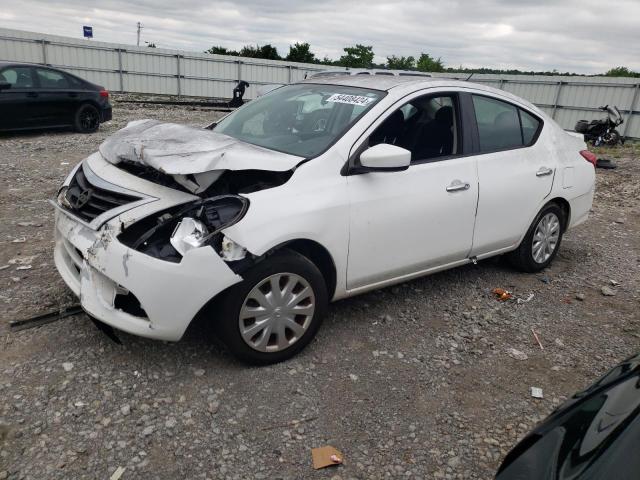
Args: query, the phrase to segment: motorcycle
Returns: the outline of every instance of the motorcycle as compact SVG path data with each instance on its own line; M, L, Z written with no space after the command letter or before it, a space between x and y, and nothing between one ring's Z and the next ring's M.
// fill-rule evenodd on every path
M616 106L605 105L604 107L599 107L599 109L607 112L607 118L589 121L587 120L579 120L574 127L576 132L584 134L584 138L586 142L591 142L594 147L604 145L613 146L624 143L624 139L616 129L620 125L624 122L622 115Z

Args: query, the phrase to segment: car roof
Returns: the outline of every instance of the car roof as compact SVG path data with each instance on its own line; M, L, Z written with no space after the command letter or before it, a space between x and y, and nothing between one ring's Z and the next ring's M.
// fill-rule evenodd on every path
M421 77L389 75L338 75L315 78L311 78L303 81L302 83L309 83L335 85L348 86L388 91L393 88L399 86L414 83L423 83L430 84L438 79L426 77Z
M31 63L26 62L8 61L0 61L0 68L1 68L9 66L37 66L47 68L51 68L46 65Z
M543 114L539 108L524 99L504 90L498 89L485 85L477 83L446 78L399 76L354 75L353 75L312 78L298 82L306 84L320 84L357 87L375 90L389 91L399 87L410 86L417 90L422 88L449 87L457 89L470 88L483 91L489 94L516 102L527 107L530 110L539 114Z

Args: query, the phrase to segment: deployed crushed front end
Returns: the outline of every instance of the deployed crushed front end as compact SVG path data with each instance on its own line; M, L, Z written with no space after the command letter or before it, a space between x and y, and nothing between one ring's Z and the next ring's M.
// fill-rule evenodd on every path
M133 122L106 140L97 152L86 159L72 171L52 202L56 210L55 263L63 279L79 298L82 306L91 316L114 327L138 335L166 340L179 340L190 322L208 301L230 286L243 280L239 274L255 260L251 253L224 236L223 230L241 220L250 206L245 194L280 185L286 182L301 159L241 142L225 135L198 128L149 120Z
M241 279L221 256L224 238L216 229L233 221L246 210L246 200L236 195L207 200L135 177L106 162L99 154L94 154L77 167L62 187L54 204L56 208L55 248L54 255L56 267L67 284L78 297L86 312L97 319L118 329L142 336L165 340L179 340L196 314L212 297Z

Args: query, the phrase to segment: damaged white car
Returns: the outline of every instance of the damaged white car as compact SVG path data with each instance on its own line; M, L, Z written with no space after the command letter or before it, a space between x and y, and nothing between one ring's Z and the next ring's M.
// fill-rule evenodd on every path
M77 165L60 189L56 201L55 265L88 314L107 325L141 336L177 342L195 317L204 318L238 358L257 364L282 361L300 351L316 334L328 302L506 252L515 266L529 272L543 270L557 254L564 231L586 220L594 194L594 156L588 152L582 139L565 132L535 106L508 93L472 83L405 77L349 77L316 79L281 87L229 114L216 125L203 129L148 120L134 122L105 141L96 152Z

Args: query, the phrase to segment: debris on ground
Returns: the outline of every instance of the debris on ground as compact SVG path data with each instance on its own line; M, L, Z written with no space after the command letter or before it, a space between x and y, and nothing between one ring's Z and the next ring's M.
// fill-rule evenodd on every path
M543 396L543 392L542 388L536 387L531 387L531 396L534 398L541 399L545 398Z
M521 351L514 348L511 348L507 349L507 354L513 358L520 361L527 360L528 358L527 354Z
M526 298L517 298L517 303L520 304L527 303L531 301L534 297L534 293L530 293Z
M602 158L598 158L596 162L596 166L597 168L606 169L613 169L617 168L617 165L610 159Z
M331 446L326 446L312 449L313 468L317 470L318 469L341 464L343 461L343 455L337 450Z
M607 296L615 296L616 294L616 292L614 290L607 286L603 286L601 289L601 291L602 295Z
M544 350L544 348L536 332L532 326L531 331L532 333L541 350Z
M122 476L125 471L125 468L120 466L113 472L109 480L119 480Z
M512 293L504 289L500 288L494 288L492 291L493 294L496 295L498 300L501 301L506 301L512 298L513 297Z

